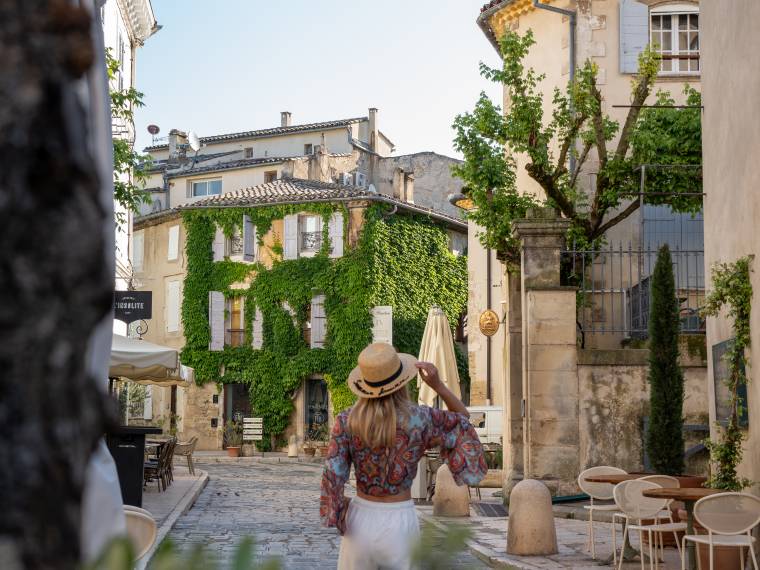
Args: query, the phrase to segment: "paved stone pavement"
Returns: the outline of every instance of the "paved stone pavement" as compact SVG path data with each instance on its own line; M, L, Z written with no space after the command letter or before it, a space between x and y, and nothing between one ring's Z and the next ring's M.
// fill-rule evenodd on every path
M251 536L257 540L257 552L264 557L276 556L281 557L285 570L336 568L340 538L335 530L321 527L318 514L321 469L303 464L267 464L242 460L238 462L196 462L198 466L209 473L209 482L192 509L180 517L168 537L181 551L187 551L199 544L206 545L209 552L226 569L237 545L244 537ZM454 563L454 568L486 568L468 552L463 552ZM347 495L353 492L347 485Z

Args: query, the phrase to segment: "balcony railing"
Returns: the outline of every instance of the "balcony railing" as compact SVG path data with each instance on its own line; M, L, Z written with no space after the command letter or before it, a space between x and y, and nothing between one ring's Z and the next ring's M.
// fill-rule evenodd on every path
M243 346L245 338L245 329L227 329L225 335L225 345L231 347L236 347Z
M322 241L322 231L318 231L314 232L301 232L301 250L308 252L317 252L321 249Z

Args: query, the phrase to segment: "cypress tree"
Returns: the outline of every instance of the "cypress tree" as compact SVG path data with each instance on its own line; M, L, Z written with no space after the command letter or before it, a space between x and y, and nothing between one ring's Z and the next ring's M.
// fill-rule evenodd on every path
M650 388L649 429L646 444L651 463L657 474L680 475L684 468L684 458L683 419L682 414L684 394L683 374L678 363L679 350L678 341L680 327L679 318L679 303L677 299L670 251L667 245L663 245L659 252L652 277L649 325L649 364L648 379Z

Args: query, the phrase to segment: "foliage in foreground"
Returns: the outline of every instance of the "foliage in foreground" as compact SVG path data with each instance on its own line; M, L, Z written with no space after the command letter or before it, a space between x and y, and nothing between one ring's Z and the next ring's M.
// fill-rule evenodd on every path
M716 317L722 310L727 309L726 316L733 321L732 325L734 336L731 346L724 356L728 365L729 375L726 381L730 396L730 412L725 430L720 424L715 428L723 432L720 441L707 440L705 444L709 451L713 465L713 472L707 483L708 487L730 491L739 491L754 484L751 480L739 477L736 469L741 462L743 453L742 446L744 435L739 425L739 418L745 404L739 394L739 387L746 384L748 380L746 375L747 357L746 352L750 345L750 325L751 303L753 292L750 277L752 256L739 259L732 263L717 264L712 269L712 281L713 289L706 299L703 315Z
M476 208L467 215L486 230L481 236L483 244L494 249L511 265L519 264L519 245L511 232L512 221L525 217L527 209L538 206L550 206L572 222L570 236L583 248L599 243L607 230L624 220L639 208L640 177L637 166L654 162L668 166L648 171L644 190L646 203L667 203L680 211L697 212L701 206L701 198L690 194L701 191L701 130L699 109L641 108L651 93L659 67L658 55L648 48L639 55L639 74L633 77L629 112L622 126L603 111L603 96L598 86L597 65L587 60L564 91L555 88L550 118L545 116L544 96L539 86L544 76L525 66L524 61L535 42L529 29L524 36L507 31L500 43L504 67L497 69L481 64L481 76L503 85L509 105L505 111L482 93L473 111L456 116L454 147L464 155L464 162L453 169L454 174L464 180ZM517 156L526 158L525 170L541 189L544 196L532 196L517 188ZM687 87L688 105L700 105L699 93ZM670 94L658 93L658 105L672 104ZM593 194L588 191L583 181L594 174L595 180ZM670 167L685 164L693 168Z
M679 304L676 294L672 260L668 246L664 244L659 252L652 277L649 328L649 363L648 378L650 387L649 424L646 447L655 472L670 475L681 475L684 469L683 412L684 384L683 373L678 363L679 353L678 339L680 330L679 313Z
M255 539L245 537L236 548L231 561L227 564L223 564L216 560L203 545L197 545L189 551L181 553L172 542L167 540L160 545L150 563L150 570L282 570L284 566L279 558L268 557L264 561L257 555ZM413 551L413 565L420 570L437 570L463 568L454 562L455 557L466 549L470 533L466 528L453 525L441 530L426 522L422 527L420 539ZM132 570L135 564L134 551L130 542L124 538L113 541L98 560L83 570Z

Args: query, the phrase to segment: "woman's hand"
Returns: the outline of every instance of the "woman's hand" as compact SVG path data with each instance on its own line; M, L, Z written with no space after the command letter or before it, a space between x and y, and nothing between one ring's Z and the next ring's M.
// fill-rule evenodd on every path
M420 375L423 381L431 387L434 391L438 392L440 387L443 385L439 375L437 367L432 363L420 361L416 363L416 367L420 370Z

